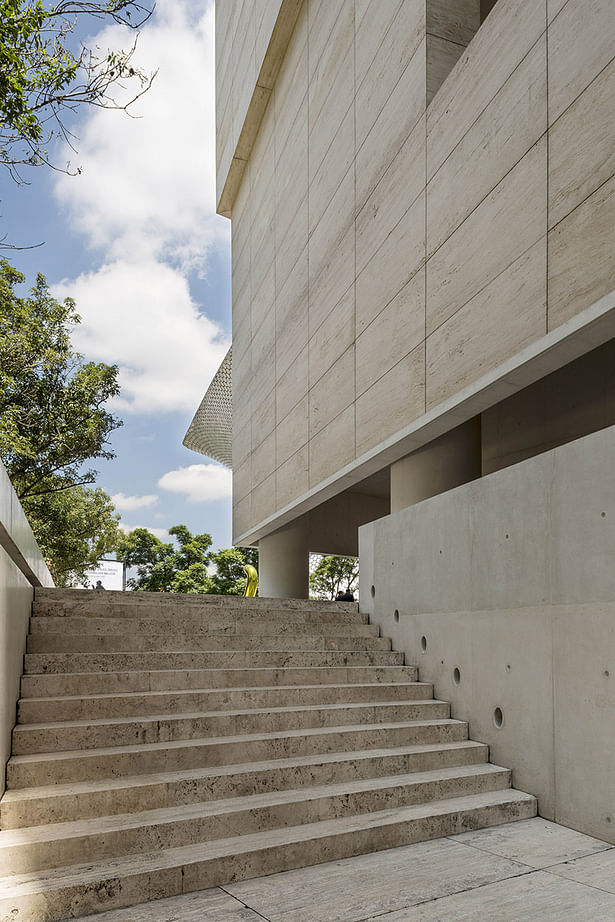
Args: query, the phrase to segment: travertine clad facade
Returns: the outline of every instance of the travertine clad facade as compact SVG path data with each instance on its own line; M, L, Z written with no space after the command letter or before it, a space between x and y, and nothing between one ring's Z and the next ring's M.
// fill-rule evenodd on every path
M260 544L262 595L307 592L307 550L350 554L352 531L359 530L362 611L388 635L470 728L513 773L515 784L537 796L540 814L613 843L613 718L615 498L612 472L615 420L615 12L613 0L316 0L268 5L268 17L249 19L250 3L220 3L224 62L233 47L255 76L249 89L242 69L219 70L218 99L227 103L219 128L219 210L233 218L233 388L234 541Z
M299 2L229 0L217 3L218 183L220 210L233 216L234 541L249 544L423 444L420 429L410 444L399 435L415 420L431 419L485 375L557 330L615 288L615 121L615 21L611 0L499 0L482 24L480 0L306 0ZM460 411L456 422L444 422L438 435L469 418ZM513 382L490 403L516 390Z

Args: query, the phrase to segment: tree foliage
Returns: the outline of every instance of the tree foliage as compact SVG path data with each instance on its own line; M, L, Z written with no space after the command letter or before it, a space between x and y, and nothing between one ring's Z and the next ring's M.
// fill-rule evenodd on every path
M337 556L321 556L311 571L309 580L310 584L311 596L318 599L334 599L339 591L356 593L358 589L359 565L358 558Z
M243 568L246 563L258 566L258 551L253 549L229 548L214 552L210 551L212 540L210 535L206 533L193 535L185 525L176 525L169 529L169 535L175 539L175 543L165 543L145 528L138 528L120 537L117 552L118 559L123 561L127 567L136 570L136 575L129 578L127 585L133 590L236 595L243 595L246 587L246 576Z
M71 332L80 321L73 300L67 299L61 304L51 296L46 280L40 273L28 299L19 297L14 288L26 279L4 260L0 260L0 454L16 491L23 504L33 497L95 483L96 471L82 469L85 462L98 458L111 459L115 454L108 448L108 436L123 423L104 408L105 403L119 392L117 366L88 362L71 347Z
M192 593L206 593L212 591L208 571L210 556L209 551L212 541L211 536L206 533L193 535L185 525L177 525L169 528L169 534L176 539L177 547L172 543L164 543L145 528L137 528L120 538L117 551L118 559L124 561L128 568L136 568L136 576L130 578L127 583L130 588L143 591L158 591Z
M223 549L211 555L211 560L217 571L211 575L210 579L212 587L211 592L218 594L241 595L245 594L247 579L244 568L247 563L258 569L258 550L253 548L245 548L233 547L227 549Z
M108 495L100 488L93 489L77 486L60 492L37 495L28 500L26 511L43 556L47 561L56 586L71 585L82 579L86 570L95 567L99 559L115 549L119 535L118 516Z
M17 182L23 181L21 168L50 163L48 148L57 137L73 143L69 125L71 114L82 104L127 110L138 97L150 87L154 75L146 74L134 65L135 41L128 51L111 51L87 46L78 40L75 33L87 27L88 17L121 24L136 30L151 16L153 6L133 0L60 0L50 3L39 0L0 0L0 160ZM137 88L127 100L125 92L128 85Z
M108 436L122 422L106 410L103 404L118 393L117 367L85 361L71 346L71 332L80 321L73 300L67 299L61 304L52 297L42 274L27 298L20 297L14 289L26 279L4 260L0 260L0 455L56 582L61 585L91 566L97 557L113 549L117 533L117 518L109 497L100 489L90 489L97 472L83 467L90 459L115 457L108 444Z

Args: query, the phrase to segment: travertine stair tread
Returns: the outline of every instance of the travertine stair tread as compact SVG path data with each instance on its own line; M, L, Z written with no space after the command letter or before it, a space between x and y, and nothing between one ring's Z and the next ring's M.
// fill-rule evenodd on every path
M37 589L35 596L35 604L44 604L60 603L66 606L72 603L89 607L93 604L104 605L115 603L126 605L152 605L184 608L188 605L199 605L203 607L213 607L221 605L226 608L245 607L251 609L267 608L273 605L284 610L335 610L358 611L358 603L353 602L291 598L248 597L231 595L182 593L155 593L145 592L127 593L122 590L109 590L104 593L84 592L55 587Z
M177 631L173 632L150 632L146 634L136 631L123 631L115 633L90 633L38 632L30 635L30 639L40 643L45 641L70 643L78 640L86 643L115 641L119 644L143 640L152 645L152 650L156 651L157 645L162 644L172 652L185 652L185 649L175 649L174 644L183 645L190 642L211 643L227 642L237 644L236 649L251 649L250 644L260 640L271 644L292 640L305 644L305 650L311 650L310 645L323 641L343 643L360 642L368 645L375 640L383 641L388 639L374 633L366 634L355 634L349 631L337 634L328 634L315 631L304 633L265 631L248 634L220 631L186 633ZM67 653L81 651L65 649Z
M0 831L0 849L24 844L37 843L139 828L146 825L155 825L199 817L217 816L279 805L285 805L366 791L377 791L411 785L419 787L428 783L458 779L469 779L481 776L503 776L503 782L498 790L505 790L509 788L510 770L490 763L468 765L343 782L263 793L117 815L29 827L22 829Z
M418 673L354 604L162 594L92 593L36 589L18 716L7 774L9 788L0 807L0 866L17 873L0 881L0 916L28 922L48 922L246 878L535 815L536 799L511 789L510 770L489 764L486 744L468 740L468 722L450 718L450 704L433 698L433 684L417 682Z
M467 722L448 718L438 718L430 720L417 720L338 726L294 729L228 736L187 739L150 743L139 743L125 746L101 747L96 749L55 751L40 753L34 753L12 756L8 763L20 764L36 761L47 760L51 761L72 758L96 758L102 755L120 754L133 752L138 753L192 746L237 743L248 743L254 740L272 740L344 733L351 734L368 731L384 731L410 729L421 727L467 727Z
M149 691L87 695L58 695L51 697L21 698L18 704L18 724L23 725L46 722L53 717L57 721L101 718L107 716L137 716L186 713L195 710L216 710L219 714L235 708L255 710L279 706L281 701L286 701L288 706L298 706L302 703L316 706L331 703L343 704L376 701L418 702L432 699L433 691L431 683L371 683L282 686L264 686L212 689L185 689L174 691Z
M528 817L535 808L535 797L508 788L503 790L434 801L428 803L344 817L217 840L97 862L95 866L84 864L33 873L16 875L0 879L0 892L3 899L14 899L20 896L70 887L111 878L124 877L145 872L152 873L173 867L188 865L316 839L342 836L356 831L396 825L485 808L519 805L526 808Z
M121 593L108 594L101 598L92 596L75 598L73 589L73 597L49 598L37 594L33 606L33 615L38 616L122 617L128 612L134 617L137 613L152 613L169 616L179 611L192 616L224 614L241 614L251 617L262 617L273 614L280 617L316 616L316 618L332 614L337 617L344 614L359 620L367 618L364 614L358 612L358 603L344 603L325 601L258 598L247 599L242 597L222 596L198 597L173 593L172 597L148 593L146 598L133 593L129 597Z
M173 658L175 669L189 669L210 666L241 668L256 664L270 668L316 666L321 667L355 665L368 666L403 665L404 654L392 651L268 651L239 649L235 651L198 651L194 652L169 650L150 652L102 653L31 653L24 656L26 674L34 674L55 671L85 672L92 671L131 671L161 669Z
M171 772L158 772L150 774L99 779L91 781L73 782L7 790L3 797L3 805L21 801L53 796L66 796L97 793L103 791L147 787L157 784L172 784L194 780L263 772L274 769L297 768L319 764L349 762L366 759L372 760L407 755L474 750L486 753L486 744L471 740L435 743L328 753L321 753L264 761L258 761Z
M260 620L249 618L220 618L181 619L182 634L201 633L210 634L284 634L289 633L303 635L317 632L326 636L348 635L353 636L379 636L379 627L362 621L351 621L347 620L319 622ZM93 636L104 636L108 634L137 634L145 632L159 634L175 633L179 625L176 619L155 619L72 617L33 616L30 620L30 634L60 634L64 636L87 634Z
M222 713L227 717L260 714L266 715L273 714L316 713L320 711L330 712L335 711L356 711L374 708L384 711L388 708L413 707L438 708L448 703L433 697L408 701L375 701L293 706L260 708L249 708L225 710L199 711L180 713L166 713L150 714L142 716L112 717L23 724L15 726L14 733L20 734L43 729L85 728L100 727L108 725L124 725L138 722L173 721L218 717Z
M64 695L42 696L23 698L19 700L48 702L59 701L98 700L148 697L166 699L170 695L193 695L202 694L255 692L266 691L297 691L317 689L323 688L322 683L312 685L277 685L227 686L169 690L115 692L80 695ZM327 689L338 689L343 688L362 689L376 686L380 688L413 688L420 689L426 692L426 700L432 700L430 693L433 683L413 681L374 683L365 682L343 683L331 683L326 685Z
M260 635L214 634L208 633L188 635L166 634L71 635L45 634L29 635L27 646L28 655L36 654L50 655L116 653L166 653L251 652L387 652L391 650L391 639L375 636L345 636L274 634Z
M258 624L258 630L247 632L240 630L225 630L222 625L207 631L192 631L183 622L179 631L179 625L175 625L175 630L149 630L146 636L153 638L175 639L180 637L206 640L212 638L223 638L241 643L261 636L273 639L286 636L297 637L308 643L315 638L348 638L366 640L380 636L375 626L365 625L350 625L336 626L335 632L322 629L320 625L310 626L310 630L291 630L289 626L284 630L280 630L281 626L264 624ZM122 629L103 633L87 630L61 631L61 625L57 631L46 630L30 632L30 636L40 639L45 638L82 638L109 639L142 636L144 632L138 627L129 630L126 622L120 622Z
M268 609L257 611L234 609L226 609L221 606L214 609L204 609L200 607L187 608L179 610L181 618L189 622L208 624L218 622L259 625L263 620L284 625L303 625L315 628L325 625L369 625L369 615L356 612L331 610L325 611L312 611ZM35 603L31 617L39 622L49 618L55 620L112 621L119 625L129 621L167 623L177 618L178 613L168 608L144 607L139 610L130 609L125 606L117 606L113 608L90 608L84 611L82 607L63 611L59 608L46 606L42 608Z
M356 683L359 678L365 678L372 682L378 682L387 679L405 683L415 681L418 671L416 667L407 665L367 666L342 665L338 666L266 667L245 667L181 669L156 669L98 673L87 672L41 673L31 673L22 677L22 687L29 689L39 686L57 688L54 697L62 695L67 686L76 686L81 690L85 687L98 686L103 689L113 687L120 694L122 684L138 685L139 689L131 688L132 691L174 691L204 687L231 689L249 685L254 687L256 678L262 678L262 685L275 685L275 680L279 678L283 684L290 684L291 679L296 678L294 685L306 684L306 676L311 680L317 679L320 685L340 682L348 678ZM39 697L31 692L22 694L29 699ZM198 685L181 685L191 679ZM228 684L221 684L222 679L228 679ZM239 684L234 684L231 679L236 679ZM206 683L209 678L211 686Z

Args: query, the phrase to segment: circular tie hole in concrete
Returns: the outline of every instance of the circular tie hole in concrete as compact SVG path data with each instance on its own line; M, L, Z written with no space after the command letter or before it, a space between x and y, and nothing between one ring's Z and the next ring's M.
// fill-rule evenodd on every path
M496 728L498 729L502 728L504 721L504 716L501 707L496 707L493 714L493 721Z
M394 614L394 619L395 623L398 623L399 621L399 610L395 609Z
M453 683L455 686L459 686L461 681L461 675L460 671L458 667L455 667L454 671L453 672Z
M420 648L422 653L425 653L427 649L427 640L425 636L423 635L420 640Z
M374 585L372 585L371 588L371 597L374 598L375 598L376 590Z

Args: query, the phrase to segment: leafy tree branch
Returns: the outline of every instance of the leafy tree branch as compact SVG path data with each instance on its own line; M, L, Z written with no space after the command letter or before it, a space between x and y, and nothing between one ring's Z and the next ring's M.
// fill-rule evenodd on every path
M15 183L25 182L23 168L44 165L67 172L80 172L53 162L48 154L51 143L61 138L74 149L75 138L70 129L71 116L83 105L117 109L130 113L131 107L151 86L155 73L147 73L135 64L138 33L127 50L117 51L84 44L76 36L88 18L121 24L131 30L138 30L152 15L154 6L137 0L105 0L96 3L85 0L64 0L51 4L36 0L0 0L0 163L4 165Z
M115 548L119 521L109 497L99 488L91 489L97 474L86 466L93 460L114 458L108 437L122 422L104 408L107 401L119 393L117 366L88 362L72 348L71 335L81 319L71 298L61 303L54 299L42 274L27 297L18 296L17 289L26 279L5 260L0 260L0 455L56 581L62 585L94 563L97 558Z

